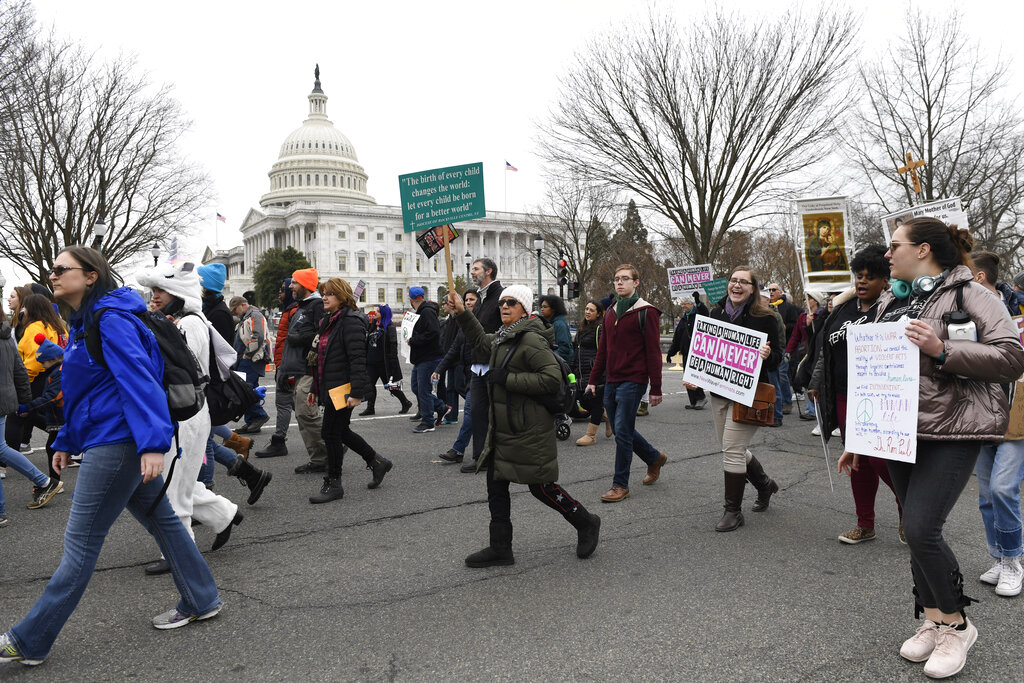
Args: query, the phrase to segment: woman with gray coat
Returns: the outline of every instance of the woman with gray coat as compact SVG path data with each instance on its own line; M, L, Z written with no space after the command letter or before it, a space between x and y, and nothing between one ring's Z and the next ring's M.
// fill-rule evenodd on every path
M491 517L489 546L466 557L467 566L476 568L514 564L509 486L513 482L528 485L533 496L562 515L578 532L577 556L582 559L590 556L598 545L600 518L589 512L558 485L557 445L554 416L539 400L546 395L554 395L562 381L558 364L551 349L552 332L541 320L529 317L528 308L534 296L528 286L516 285L504 289L498 302L502 325L495 334L485 334L482 326L454 292L448 296L468 344L478 352L489 354L489 371L486 376L490 413L485 444L477 466L486 468L488 501Z

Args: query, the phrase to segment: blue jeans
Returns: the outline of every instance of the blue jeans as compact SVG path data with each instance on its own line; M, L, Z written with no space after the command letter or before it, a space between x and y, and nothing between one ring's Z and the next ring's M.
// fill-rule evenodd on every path
M171 567L173 579L181 598L176 608L183 614L198 615L213 609L221 604L216 583L204 559L165 497L161 498L151 518L145 515L163 485L162 476L143 484L140 472L140 459L133 441L95 447L84 452L77 480L64 540L64 552L59 566L43 592L26 617L11 629L10 634L23 656L32 659L43 659L48 655L57 636L79 602L94 571L100 550L111 526L124 509L128 510L154 538Z
M793 394L789 378L789 362L783 357L782 361L775 371L769 372L769 377L776 390L775 414L774 415L777 422L781 421L783 416L783 404L792 404L793 400Z
M231 437L232 431L229 426L223 425L217 425L212 427L212 434L221 438L222 439L227 439Z
M1022 545L1022 523L1020 497L1021 484L1024 479L1024 441L1006 441L997 445L983 445L975 467L979 489L979 507L983 519L990 556L994 558L1009 557L1021 557L1024 552Z
M470 408L471 391L467 391L464 401L463 419L456 440L451 448L464 456L472 435L472 414Z
M36 487L43 487L47 485L50 478L33 465L22 453L12 448L0 438L0 462L16 471L32 481ZM5 498L1 482L0 485L0 514L5 514ZM6 416L0 415L0 434L4 433Z
M205 484L213 481L215 467L215 463L219 463L230 469L235 463L238 457L237 453L217 442L213 438L218 428L214 427L208 440L206 448L206 459L200 469L198 480Z
M262 376L257 368L250 362L242 363L243 367L238 368L245 374L245 381L254 389L259 386L260 378ZM269 417L260 403L256 403L243 413L243 420L245 424L249 424L258 419L262 420Z
M435 421L434 414L439 413L443 414L447 405L432 393L431 377L440 361L440 359L423 362L414 365L412 373L412 391L417 396L422 424L429 424L433 425Z
M647 389L646 383L625 382L607 382L605 386L604 403L609 422L614 427L616 446L615 469L613 480L613 486L628 488L633 452L648 465L654 464L660 455L658 450L652 447L635 429L636 413L641 400Z

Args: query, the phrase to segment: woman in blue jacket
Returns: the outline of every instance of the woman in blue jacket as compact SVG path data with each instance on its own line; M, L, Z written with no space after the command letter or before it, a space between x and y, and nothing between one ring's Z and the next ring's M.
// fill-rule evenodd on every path
M136 315L146 311L144 300L129 287L116 288L115 277L100 252L74 245L59 252L50 275L55 295L70 311L70 342L64 356L63 373L66 422L54 443L53 466L58 473L68 464L68 453L83 453L65 536L61 563L28 615L0 638L0 661L19 661L27 665L40 664L48 655L55 639L80 600L94 570L102 544L112 524L125 508L152 534L169 563L181 600L175 608L152 619L157 629L170 629L215 616L223 606L208 566L161 491L164 453L171 448L173 429L162 384L163 358L153 335ZM100 334L105 366L92 359L86 347L86 334ZM93 314L105 309L98 329ZM153 513L147 514L159 497Z

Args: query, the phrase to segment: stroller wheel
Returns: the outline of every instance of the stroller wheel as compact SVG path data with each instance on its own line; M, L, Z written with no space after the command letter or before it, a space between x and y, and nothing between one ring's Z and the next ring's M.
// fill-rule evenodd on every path
M565 422L557 424L556 431L556 435L559 440L563 441L568 440L571 434L569 423Z

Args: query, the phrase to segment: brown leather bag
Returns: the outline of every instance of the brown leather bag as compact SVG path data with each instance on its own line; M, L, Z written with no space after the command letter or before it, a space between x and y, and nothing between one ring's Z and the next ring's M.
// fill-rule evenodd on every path
M768 383L759 382L756 389L753 404L749 407L737 402L733 401L733 422L762 426L772 425L774 421L774 409L776 398L775 386Z

